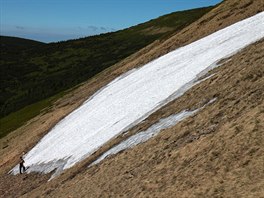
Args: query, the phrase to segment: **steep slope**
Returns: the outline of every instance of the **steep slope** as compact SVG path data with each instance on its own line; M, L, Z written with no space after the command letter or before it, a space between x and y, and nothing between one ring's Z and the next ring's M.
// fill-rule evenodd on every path
M196 20L213 8L211 7L186 11L176 12L124 30L75 40L71 40L63 42L49 44L21 51L15 50L5 50L6 48L1 49L1 61L0 70L1 74L0 87L1 91L0 106L0 117L5 116L26 106L33 103L54 95L62 91L72 87L90 78L105 69L156 40L170 35L180 30ZM2 37L6 40L9 38Z
M199 114L163 132L159 136L144 144L109 159L98 166L86 170L93 157L73 168L58 178L38 188L32 185L40 181L33 176L19 177L1 175L1 186L5 186L7 181L11 181L9 193L20 194L19 185L27 186L31 194L24 191L26 197L30 196L47 195L56 197L61 195L86 196L132 195L136 196L145 195L167 196L176 195L180 197L218 196L247 197L251 196L260 197L263 188L263 136L261 132L263 116L263 66L263 41L249 47L233 57L220 68L215 70L216 74L213 78L195 87L180 98L151 116L142 124L134 128L131 132L136 132L142 129L146 129L161 118L188 108L194 108L202 105L212 98L217 97L217 102L209 106ZM157 42L102 73L56 103L50 111L37 117L25 126L1 140L1 155L4 159L1 163L1 173L5 173L12 167L23 150L28 150L59 120L79 105L90 95L117 76L128 70L165 53L174 47L178 47L214 32L219 29L264 10L262 1L230 1L225 2L191 26L187 28L167 42L161 44ZM195 31L201 21L206 21L200 25L200 32ZM102 148L106 149L117 142L112 142ZM220 19L225 16L224 20Z
M25 156L26 166L30 167L28 171L32 171L36 169L41 169L45 172L51 172L54 168L65 169L70 167L85 157L91 154L108 141L118 135L147 118L150 114L185 92L187 88L183 88L189 83L194 82L199 75L210 68L217 62L235 53L250 44L255 42L264 37L264 25L259 25L264 23L264 12L263 12L219 31L195 42L165 55L156 60L149 63L137 70L126 73L116 79L87 100L82 106L66 117L57 125Z
M263 80L264 70L262 66L264 59L264 39L256 44L252 45L233 57L219 69L214 70L215 76L190 90L185 95L154 114L136 129L137 131L154 123L160 118L180 111L185 108L192 108L203 104L212 98L217 97L216 101L194 116L185 120L179 124L163 131L157 136L145 143L106 159L100 164L90 168L84 167L82 172L76 170L75 177L69 177L66 182L58 183L60 179L51 183L41 191L36 190L34 196L42 192L42 196L61 197L65 195L76 197L105 197L114 196L137 197L261 197L264 192L264 177L263 166L264 162L263 147L264 138L263 134L264 106L264 97Z

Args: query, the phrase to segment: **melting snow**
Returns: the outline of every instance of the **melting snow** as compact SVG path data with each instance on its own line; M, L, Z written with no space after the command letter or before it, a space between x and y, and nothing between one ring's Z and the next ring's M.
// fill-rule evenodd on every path
M94 165L97 164L107 157L107 156L115 154L121 151L135 146L141 143L145 142L156 135L162 130L170 127L173 126L185 118L190 116L196 112L196 110L194 111L183 111L179 113L160 120L159 122L153 125L145 131L140 132L130 137L116 146L112 148L99 157L96 161L95 161L90 165Z
M138 132L137 134L131 136L117 145L113 147L104 153L96 160L88 167L97 164L103 160L107 157L118 153L126 149L131 148L141 143L145 142L151 138L157 135L161 130L169 128L176 125L178 123L184 119L194 114L203 108L207 105L212 103L216 101L216 97L215 99L210 100L205 106L195 110L191 111L189 111L185 110L162 119L160 119L158 123L154 124L145 131Z
M175 50L149 63L138 69L133 70L113 81L94 95L81 106L58 123L30 152L25 155L25 164L28 168L39 166L42 164L49 164L52 169L58 168L63 169L69 168L79 161L91 154L108 141L144 119L151 113L183 93L192 86L190 82L197 78L197 75L220 60L230 56L246 46L259 40L264 37L264 11L252 17L237 23L181 48ZM52 171L47 166L43 166L44 172ZM18 173L17 166L13 170L14 174Z

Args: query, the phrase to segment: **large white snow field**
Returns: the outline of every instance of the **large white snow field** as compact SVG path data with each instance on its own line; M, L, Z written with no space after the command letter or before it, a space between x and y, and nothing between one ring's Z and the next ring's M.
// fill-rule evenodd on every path
M49 172L56 168L65 169L70 167L79 161L91 154L108 141L142 120L155 110L166 104L169 98L182 87L196 78L199 73L205 70L211 65L224 58L228 57L249 45L259 40L264 37L264 11L254 16L239 22L190 44L175 50L155 60L116 79L102 89L88 100L81 106L62 120L29 152L25 156L25 165L28 167L36 167L42 164L47 166L41 166L40 171ZM17 167L15 167L12 173L18 173Z

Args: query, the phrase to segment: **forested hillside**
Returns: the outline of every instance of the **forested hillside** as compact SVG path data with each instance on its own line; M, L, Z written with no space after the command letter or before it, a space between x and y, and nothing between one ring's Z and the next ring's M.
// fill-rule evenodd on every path
M84 38L55 43L45 44L22 39L7 37L1 37L0 89L1 93L0 102L0 117L3 117L24 107L31 104L47 98L72 87L90 78L110 66L116 63L156 40L164 38L180 30L199 18L213 8L211 7L204 8L172 13L133 27L120 31Z

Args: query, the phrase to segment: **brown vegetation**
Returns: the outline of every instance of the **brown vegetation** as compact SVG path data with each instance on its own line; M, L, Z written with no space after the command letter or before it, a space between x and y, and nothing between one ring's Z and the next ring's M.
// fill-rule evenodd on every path
M0 141L1 168L0 172L1 196L5 197L9 195L16 196L21 195L20 187L27 189L26 197L48 196L55 197L64 197L68 195L74 197L107 197L112 196L143 197L261 197L264 193L264 150L263 146L264 94L263 78L264 70L264 40L248 47L236 55L222 66L212 71L216 75L194 87L184 95L153 114L142 124L133 128L133 132L146 128L161 118L188 108L200 107L211 99L216 97L217 101L204 109L196 115L185 120L173 127L163 131L156 137L147 142L109 158L100 164L90 168L86 168L93 156L77 165L50 182L45 183L48 177L32 175L25 176L6 176L7 171L15 165L21 153L28 150L61 119L77 107L97 90L124 72L148 62L174 49L192 42L227 26L264 10L264 2L248 0L227 0L196 22L163 43L156 42L101 73L55 103L49 111L35 118ZM22 179L27 180L26 184L22 184ZM3 181L8 184L2 185Z

